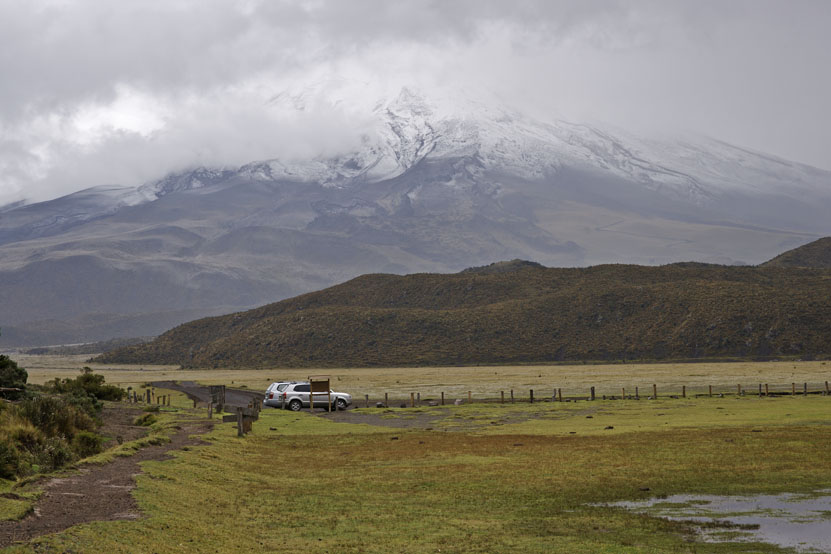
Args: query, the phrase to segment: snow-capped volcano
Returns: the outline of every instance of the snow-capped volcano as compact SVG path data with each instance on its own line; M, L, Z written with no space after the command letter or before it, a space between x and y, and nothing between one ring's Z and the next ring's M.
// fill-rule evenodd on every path
M238 167L202 167L169 175L139 187L97 187L47 202L0 210L0 325L5 343L68 341L153 334L198 315L245 308L319 288L368 272L454 271L519 257L554 267L614 262L655 264L690 260L721 263L758 262L831 232L831 173L703 137L645 138L606 125L535 119L497 103L459 93L433 98L409 88L381 96L315 87L276 95L268 106L289 119L323 106L354 126L358 139L336 152L303 159L281 154Z
M458 95L435 102L406 86L392 97L379 99L372 103L370 116L373 124L364 136L360 149L327 159L297 160L276 159L250 164L242 169L248 174L265 179L286 178L342 186L354 181L378 181L399 176L424 159L475 157L486 170L498 171L528 179L555 179L559 169L570 168L623 178L651 190L698 202L715 199L725 193L744 192L750 193L800 195L806 193L828 193L831 183L828 172L701 136L686 135L656 139L644 138L610 126L574 123L562 120L540 121L530 118L515 110ZM302 94L276 96L284 109L304 111L320 100L321 90L307 90ZM345 100L332 100L337 104L346 104Z

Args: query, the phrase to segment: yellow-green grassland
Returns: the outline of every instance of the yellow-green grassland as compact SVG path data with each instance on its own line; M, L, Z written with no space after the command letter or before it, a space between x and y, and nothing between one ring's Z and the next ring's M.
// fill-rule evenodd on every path
M471 404L409 408L362 408L335 415L265 409L248 436L237 438L235 424L218 423L202 445L175 452L170 460L144 462L133 493L144 516L136 520L86 523L11 549L22 552L255 552L269 550L330 552L788 552L763 543L701 543L692 524L641 515L597 504L681 493L743 494L831 489L831 397L822 395L766 397L735 395L735 384L809 382L824 383L827 367L820 362L798 363L439 368L329 370L337 390L379 398L386 392L407 398L412 390L431 398L443 391L464 399L470 389L475 400ZM188 372L169 368L121 368L102 369L109 382L134 385L158 379L185 379L262 389L270 380L307 377L309 370ZM475 402L477 396L492 398L502 390L561 386L576 393L592 385L607 394L638 384L642 386L641 399L526 403ZM33 380L45 380L76 368L26 362ZM194 415L187 402L179 396L166 413ZM710 383L725 390L724 397L701 395ZM658 400L645 399L653 382L660 386ZM690 387L687 398L670 398L681 385Z

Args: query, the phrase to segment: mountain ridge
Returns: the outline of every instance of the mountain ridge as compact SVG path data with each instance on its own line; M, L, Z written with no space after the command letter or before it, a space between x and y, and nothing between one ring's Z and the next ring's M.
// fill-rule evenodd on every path
M706 139L657 141L594 125L537 121L505 108L459 99L447 108L410 90L380 100L370 98L368 130L357 148L329 157L259 160L234 168L196 168L167 176L136 188L96 187L44 203L12 207L0 212L0 307L1 344L14 345L107 340L106 325L63 325L71 333L45 331L42 321L92 321L86 317L111 313L122 337L162 333L173 320L169 313L216 314L218 308L237 311L325 287L365 273L453 272L506 259L523 258L548 266L578 267L606 263L664 264L686 260L725 263L755 263L831 232L826 214L831 210L831 173ZM283 111L318 99L280 97L275 101ZM158 313L158 326L147 324Z

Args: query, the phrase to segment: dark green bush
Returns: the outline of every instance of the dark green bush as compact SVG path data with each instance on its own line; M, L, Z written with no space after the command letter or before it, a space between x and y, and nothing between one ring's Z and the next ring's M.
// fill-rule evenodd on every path
M25 369L21 368L12 360L8 356L0 355L0 387L7 388L16 388L25 390L28 377L28 374ZM20 398L23 393L15 391L8 391L6 392L0 392L0 397L14 400Z
M96 400L106 400L117 401L123 398L126 392L118 386L105 384L105 379L103 375L93 373L92 369L88 367L84 367L80 375L74 379L56 379L47 383L47 389L57 393L66 394L81 398L88 396Z
M100 436L94 433L86 431L82 431L77 433L73 440L73 448L81 458L89 456L99 453L102 449L103 438Z

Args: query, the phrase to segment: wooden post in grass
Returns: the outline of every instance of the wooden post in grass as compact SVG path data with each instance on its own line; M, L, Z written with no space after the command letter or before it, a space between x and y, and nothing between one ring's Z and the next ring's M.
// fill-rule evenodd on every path
M504 404L505 402L505 396L504 391L500 391L501 397L501 402L499 403Z
M209 402L208 405L208 419L211 419L213 415L213 402Z
M795 396L795 384L796 383L792 382L792 396Z
M442 390L441 395L441 404L442 406L445 405L445 394Z
M657 399L657 385L655 384L653 384L653 399Z
M389 406L388 399L388 393L385 393L385 399L384 404L385 408Z
M622 390L622 394L621 399L624 400L626 399L625 391L625 387L624 387L620 390Z
M709 397L712 397L712 385L708 385L709 395Z
M415 407L415 394L411 392L411 407Z
M808 392L807 382L804 383L803 392L803 396L805 396L809 393Z
M738 384L737 387L737 395L739 395L740 396L742 391L741 386L741 384Z
M237 436L240 437L244 436L243 410L243 408L237 406L236 410L237 414L237 432L238 432ZM310 398L310 404L312 401Z
M468 391L468 403L472 403L472 392L470 391Z
M769 386L766 382L765 387L765 396L769 396Z
M510 396L511 402L513 405L514 401L514 391L512 388L510 391Z
M368 408L369 406L369 394L365 395L365 407Z
M762 397L763 395L762 389L762 385L760 382L759 387L759 397Z
M638 400L639 400L639 388L637 385L635 388L635 399Z
M825 381L825 391L827 395L830 391L829 390L829 382L827 381Z
M416 398L417 406L421 407L420 406L421 402L420 397L420 392L418 392Z
M591 401L594 401L595 399L595 388L596 387L592 386L590 388L590 397Z
M684 385L682 385L682 398L686 398L686 386Z
M560 403L561 402L563 401L562 390L562 388L558 388L558 394Z
M534 393L533 389L530 389L529 393L530 395L530 403L533 404L534 402Z
M151 393L150 389L146 389L146 403L149 405L151 402Z

